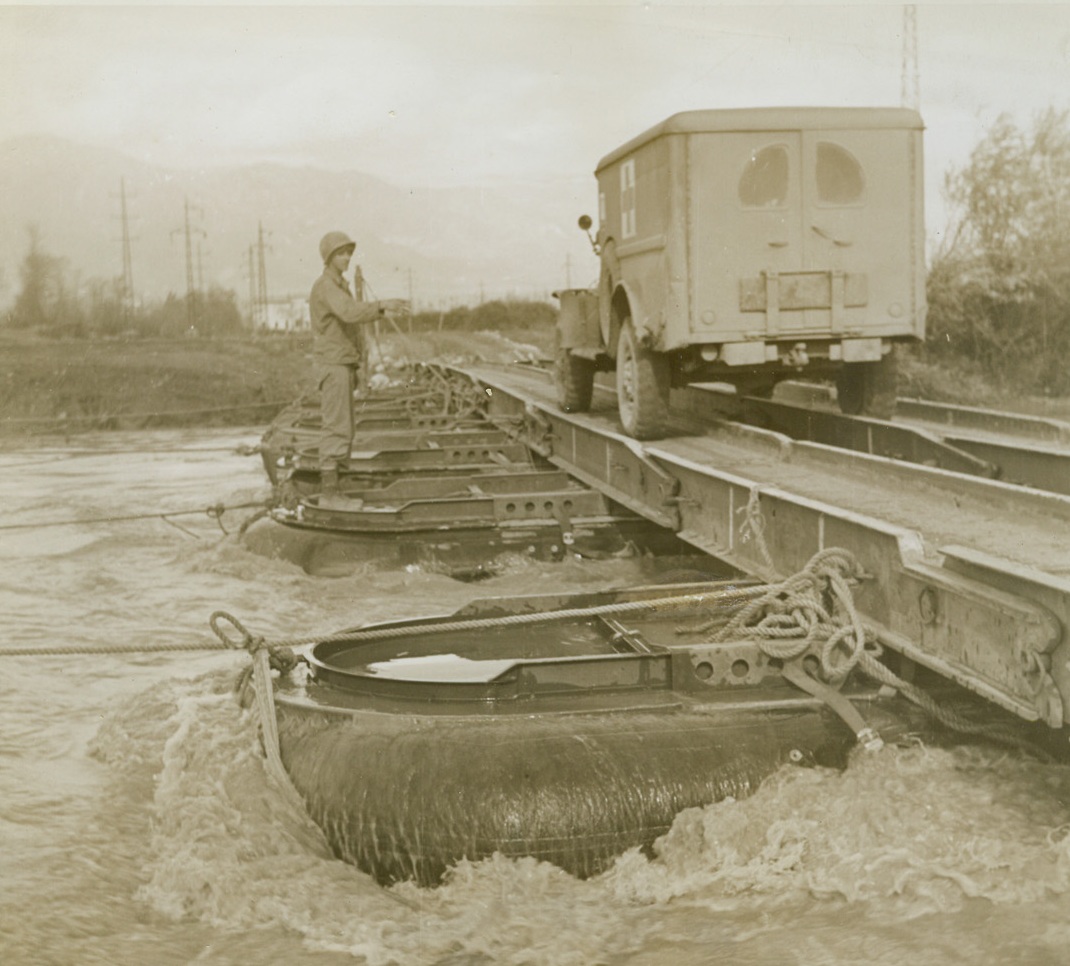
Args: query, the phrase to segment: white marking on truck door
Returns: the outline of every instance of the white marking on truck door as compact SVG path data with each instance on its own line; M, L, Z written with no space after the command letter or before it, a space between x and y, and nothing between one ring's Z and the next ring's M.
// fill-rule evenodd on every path
M636 218L635 160L629 159L622 164L620 178L621 202L621 238L626 239L635 236L637 231Z

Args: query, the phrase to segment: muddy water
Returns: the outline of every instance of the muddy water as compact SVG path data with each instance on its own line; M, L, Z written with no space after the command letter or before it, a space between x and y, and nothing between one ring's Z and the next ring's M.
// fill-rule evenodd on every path
M450 611L477 595L614 586L650 577L651 562L618 559L583 565L518 562L487 582L470 586L433 573L370 566L348 578L313 578L291 565L254 556L201 513L174 519L184 530L157 519L0 531L0 646L71 647L88 653L66 657L4 657L0 708L0 959L6 964L402 964L830 964L1067 963L1070 957L1070 770L983 748L890 750L854 761L844 773L795 768L776 774L751 798L682 814L652 860L630 853L598 879L582 882L535 862L494 860L462 866L440 889L380 888L360 872L333 859L304 815L289 811L266 778L258 752L256 723L236 710L229 690L245 659L221 651L108 654L116 643L158 647L211 639L206 618L222 607L267 636L295 636L373 620ZM170 431L80 438L68 445L29 445L0 452L0 524L84 520L252 501L266 495L258 460L236 452L257 433ZM242 513L228 513L223 522L233 529Z

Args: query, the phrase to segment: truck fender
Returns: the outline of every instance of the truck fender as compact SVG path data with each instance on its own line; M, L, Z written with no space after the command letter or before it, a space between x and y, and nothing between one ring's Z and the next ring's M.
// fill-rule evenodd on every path
M639 341L645 343L648 339L640 302L632 287L628 283L621 281L614 286L610 302L608 329L604 334L607 354L616 359L618 341L624 319L631 318Z
M610 238L601 242L600 259L600 275L598 288L599 310L599 326L603 345L611 354L615 352L615 339L613 338L612 309L613 298L616 280L619 276L619 260L616 256L614 239Z

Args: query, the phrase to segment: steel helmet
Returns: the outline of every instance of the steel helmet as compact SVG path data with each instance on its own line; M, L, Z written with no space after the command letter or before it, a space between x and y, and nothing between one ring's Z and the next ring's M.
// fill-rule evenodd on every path
M348 248L352 250L356 249L356 244L346 233L339 231L333 231L327 233L320 241L319 248L323 262L326 264L335 253L344 248Z

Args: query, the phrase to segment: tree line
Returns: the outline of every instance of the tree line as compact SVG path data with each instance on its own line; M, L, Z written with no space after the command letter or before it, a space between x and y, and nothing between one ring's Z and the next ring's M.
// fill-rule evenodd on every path
M518 331L549 331L555 323L557 312L555 307L547 302L522 299L493 299L473 307L455 307L447 311L423 311L412 314L413 331L455 330L470 331L495 330Z
M54 337L125 336L172 338L182 336L228 336L242 331L243 324L235 293L216 286L181 297L170 293L164 300L134 304L118 279L91 279L84 284L72 284L67 260L47 252L42 245L36 226L28 227L29 247L19 269L20 288L14 303L2 318L10 329L31 330Z
M953 211L948 235L932 257L927 279L928 318L927 338L920 355L928 360L972 368L996 388L1045 395L1070 394L1070 126L1067 112L1048 110L1039 115L1028 129L1019 128L1008 116L1001 116L971 154L967 165L946 175L944 188Z

